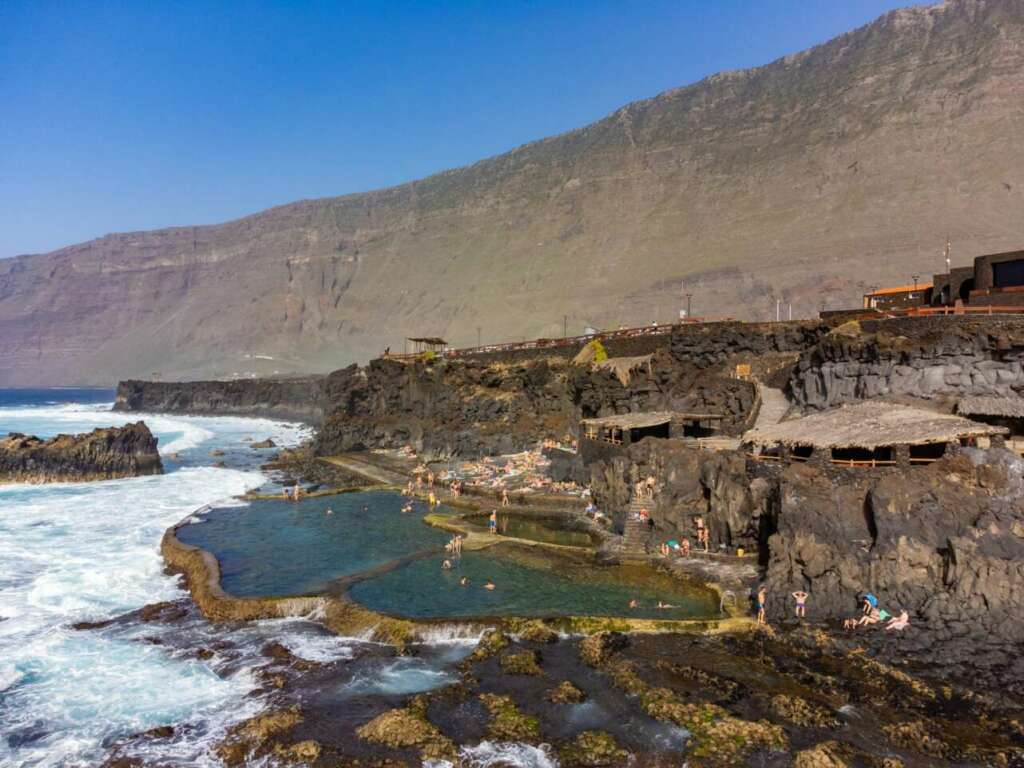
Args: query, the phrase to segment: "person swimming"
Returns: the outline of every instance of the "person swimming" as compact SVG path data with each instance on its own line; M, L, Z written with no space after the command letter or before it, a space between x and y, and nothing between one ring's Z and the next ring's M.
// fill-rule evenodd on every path
M333 510L329 507L328 507L325 512L325 515L329 515L327 516L333 515Z
M462 577L459 582L459 585L464 587L469 586L470 583L467 577Z
M629 608L632 609L636 609L638 606L638 601L634 598L629 601Z
M677 607L673 605L665 603L659 600L659 601L656 607L661 610L673 609Z
M450 560L448 559L444 559L442 563L442 569L447 570L451 570L452 568L452 564Z
M490 581L489 581L484 584L483 588L487 590L493 591L496 588L494 583Z

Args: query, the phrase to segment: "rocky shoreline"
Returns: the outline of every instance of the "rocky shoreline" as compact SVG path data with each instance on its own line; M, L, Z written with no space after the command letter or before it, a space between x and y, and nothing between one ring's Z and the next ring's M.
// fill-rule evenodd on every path
M0 482L27 483L84 482L159 474L163 473L162 461L157 449L157 441L143 421L120 427L103 428L79 435L60 435L48 440L13 432L0 440Z
M283 679L269 718L239 725L221 754L230 764L270 755L280 762L328 765L416 765L427 759L463 759L465 749L502 738L534 746L566 766L621 765L627 752L635 765L676 765L681 746L651 746L657 723L689 732L685 753L690 765L796 765L807 768L946 764L1024 766L1024 460L1000 445L963 448L956 440L922 466L842 467L822 457L765 463L744 449L737 438L760 417L763 387L774 388L791 412L812 411L867 397L910 398L946 412L963 394L1017 395L1019 360L1024 358L1024 323L1017 319L952 318L946 323L903 318L849 324L713 325L677 328L638 367L626 359L619 368L574 364L563 356L496 360L380 360L335 372L318 381L313 402L323 416L313 442L272 466L313 483L404 484L415 466L447 472L461 460L579 439L580 418L658 410L721 414L717 446L653 436L597 452L563 451L547 470L586 486L611 527L597 563L627 558L712 581L730 559L749 564L751 574L727 585L736 614L746 614L751 588L763 583L769 627L752 630L749 617L687 628L669 623L573 619L557 622L496 620L454 684L413 696L381 696L355 712L313 695L344 671L306 668L277 659ZM403 653L416 653L418 623L376 614L337 596L238 601L220 590L216 559L178 541L170 530L161 548L169 565L184 572L197 606L215 622L315 613L334 632L374 636ZM840 620L859 615L858 599L875 592L890 611L907 610L911 627L898 633L876 627L845 633ZM657 482L644 503L654 521L639 550L628 550L625 535L637 480L650 476ZM698 517L709 532L709 554L687 559L658 556L658 541L693 539ZM609 715L598 726L567 728L566 702L581 694ZM511 513L525 496L578 516L580 496L517 493ZM469 485L457 504L490 509L501 497L493 487ZM807 620L792 620L794 591L809 592Z

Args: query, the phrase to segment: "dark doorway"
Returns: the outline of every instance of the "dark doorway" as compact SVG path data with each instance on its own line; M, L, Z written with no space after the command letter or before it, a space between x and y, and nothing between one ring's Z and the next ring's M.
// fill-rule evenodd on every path
M683 437L694 438L709 437L715 435L715 430L707 427L702 426L699 422L684 422L682 431Z
M647 427L633 428L630 431L630 442L635 443L646 437L652 437L666 439L670 437L670 424L667 422L662 424Z

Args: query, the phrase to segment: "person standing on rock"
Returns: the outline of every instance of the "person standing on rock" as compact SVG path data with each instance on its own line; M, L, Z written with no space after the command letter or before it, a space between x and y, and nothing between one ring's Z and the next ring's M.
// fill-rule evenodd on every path
M799 590L792 593L792 595L796 603L795 608L795 614L797 618L805 618L806 605L806 601L809 595L805 591Z
M501 506L506 507L510 506L510 502L507 488L506 490L504 487L502 491Z
M489 532L493 535L495 535L497 531L497 510L492 510L489 517L488 524L489 528Z
M766 588L762 585L758 590L756 598L757 622L760 626L766 624L765 612L766 604Z

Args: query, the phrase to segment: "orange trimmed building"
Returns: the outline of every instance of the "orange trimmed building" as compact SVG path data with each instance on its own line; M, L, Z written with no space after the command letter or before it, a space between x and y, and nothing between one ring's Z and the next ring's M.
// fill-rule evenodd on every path
M863 295L863 308L867 309L888 310L930 305L933 286L930 282L880 288Z

